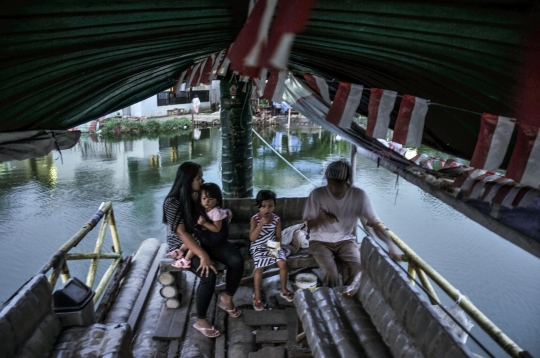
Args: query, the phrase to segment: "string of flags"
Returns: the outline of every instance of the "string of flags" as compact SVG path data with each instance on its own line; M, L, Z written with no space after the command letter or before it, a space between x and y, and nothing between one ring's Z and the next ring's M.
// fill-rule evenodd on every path
M244 81L251 81L257 96L276 102L281 102L285 91L285 83L288 77L287 66L291 48L296 35L306 27L310 12L314 4L315 0L258 0L251 8L249 15L235 42L226 49L210 56L189 68L180 75L174 90L181 91L184 85L194 87L200 84L208 84L212 80L226 75L228 71L232 71ZM484 113L481 117L481 127L478 141L471 162L471 166L482 170L493 171L500 166L507 152L514 127L518 126L518 134L516 143L507 172L506 177L520 183L536 187L540 184L540 128L519 125L515 119ZM386 139L390 122L390 115L394 108L397 97L401 97L401 101L391 141L397 145L413 147L420 146L426 117L429 105L438 105L425 99L406 94L401 96L397 92L385 89L371 88L368 108L367 135L379 139ZM309 90L295 101L297 106L306 107L308 103L317 106L317 114L324 113L326 121L344 129L350 128L354 116L358 108L364 89L364 85L345 82L340 82L335 95L331 98L328 83L324 78L310 74L303 74L304 78Z

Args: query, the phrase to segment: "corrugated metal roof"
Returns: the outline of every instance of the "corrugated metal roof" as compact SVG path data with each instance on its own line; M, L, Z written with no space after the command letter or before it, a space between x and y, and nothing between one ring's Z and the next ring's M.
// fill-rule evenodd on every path
M0 5L0 101L2 108L0 131L31 129L65 129L133 104L173 85L180 72L196 61L224 48L233 42L247 15L248 1L144 1L100 0L75 2L64 0L19 1L7 0ZM319 0L315 6L306 31L297 36L290 59L290 69L322 74L334 78L423 97L435 102L476 112L487 112L507 116L519 116L529 104L520 101L523 87L530 92L536 82L526 83L524 56L539 50L532 36L540 30L538 3L532 0L524 1L346 1ZM426 122L424 142L466 158L472 155L479 127L479 115L444 107L431 106ZM362 101L367 109L367 95Z

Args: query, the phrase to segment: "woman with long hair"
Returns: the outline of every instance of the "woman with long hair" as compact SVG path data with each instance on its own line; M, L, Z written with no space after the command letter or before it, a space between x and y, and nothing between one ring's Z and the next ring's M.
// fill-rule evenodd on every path
M229 242L206 242L197 236L197 222L200 216L205 216L204 210L200 209L199 192L204 181L201 166L193 162L184 162L179 166L175 180L171 189L164 201L163 208L163 221L167 226L167 240L169 247L169 253L173 253L184 243L195 255L191 261L191 266L190 270L200 277L200 283L198 288L196 301L197 319L193 327L209 338L217 338L220 334L206 318L208 308L215 291L216 277L217 272L213 264L213 260L221 262L228 267L226 278L226 288L224 293L221 297L218 306L234 318L240 316L241 312L239 308L235 307L232 299L240 283L244 268L244 260L240 252Z

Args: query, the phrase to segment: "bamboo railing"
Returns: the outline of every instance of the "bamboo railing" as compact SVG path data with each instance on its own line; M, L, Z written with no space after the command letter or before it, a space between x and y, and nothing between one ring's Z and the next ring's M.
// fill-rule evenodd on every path
M113 260L95 289L95 294L93 299L94 303L97 303L116 269L122 261L122 253L115 222L112 202L103 202L92 218L65 243L56 251L45 265L38 273L45 274L52 270L49 277L49 284L54 288L60 275L63 283L70 278L70 273L68 265L68 261L73 260L90 260L90 265L87 276L86 285L93 289L97 268L100 260ZM101 225L93 252L81 253L70 253L70 250L79 244L86 236L101 220ZM110 253L103 253L102 250L107 230L109 226L114 252Z
M413 250L393 232L382 223L380 223L380 228L384 230L391 239L404 253L404 261L408 261L408 267L409 279L414 286L415 282L414 278L417 273L423 287L430 293L430 299L432 304L436 304L440 302L428 278L430 278L444 291L504 350L512 357L529 357L528 352L523 350L474 305L467 297L463 295L441 275L430 266Z

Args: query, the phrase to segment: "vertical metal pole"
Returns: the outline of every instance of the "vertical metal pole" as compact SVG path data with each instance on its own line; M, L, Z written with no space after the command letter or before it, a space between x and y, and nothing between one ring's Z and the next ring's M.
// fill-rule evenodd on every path
M289 108L288 111L288 121L287 128L290 128L291 112L291 108Z
M356 175L356 160L357 148L355 144L351 143L350 157L351 169L351 185L354 185L356 180L355 181Z
M351 143L350 155L351 171L351 176L350 180L351 182L351 186L355 185L356 177L356 153L357 155L356 145L353 143ZM357 236L358 234L358 225L356 225L354 229L353 235L358 238Z

